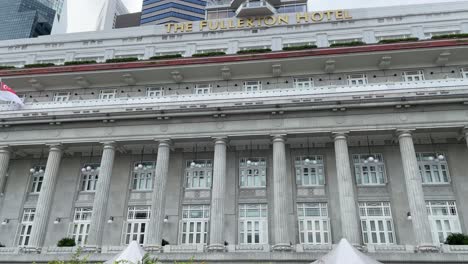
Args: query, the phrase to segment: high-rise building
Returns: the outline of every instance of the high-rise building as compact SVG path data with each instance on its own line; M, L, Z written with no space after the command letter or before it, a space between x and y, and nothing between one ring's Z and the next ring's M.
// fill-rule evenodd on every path
M65 0L38 0L38 1L55 10L57 15L61 15L63 8L63 7Z
M95 31L109 30L115 28L116 19L120 15L127 14L128 10L121 0L104 0L103 2L98 16Z
M141 19L140 24L143 25L162 24L167 23L175 23L187 21L194 21L201 20L205 19L205 9L207 2L203 0L144 0L143 3Z
M1 20L0 29L0 40L24 38L36 37L42 35L46 35L50 34L54 20L55 13L56 13L54 9L38 0L2 0L0 7L0 16Z

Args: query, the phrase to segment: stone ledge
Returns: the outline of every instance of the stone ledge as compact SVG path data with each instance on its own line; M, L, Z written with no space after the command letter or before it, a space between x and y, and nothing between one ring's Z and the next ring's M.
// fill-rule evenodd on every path
M468 245L447 245L445 244L441 246L441 252L446 253L468 253Z

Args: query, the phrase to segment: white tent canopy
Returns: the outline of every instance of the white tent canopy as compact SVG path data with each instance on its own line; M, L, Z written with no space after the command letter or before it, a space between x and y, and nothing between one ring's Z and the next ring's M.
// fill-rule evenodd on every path
M104 264L113 264L116 262L128 263L132 263L136 264L141 263L142 260L145 254L145 252L144 251L136 241L132 241L124 250L111 259L105 262Z
M311 264L344 264L342 263L351 264L383 264L369 257L361 252L355 248L345 239L341 239L339 243L336 248L335 248L330 252L316 261Z

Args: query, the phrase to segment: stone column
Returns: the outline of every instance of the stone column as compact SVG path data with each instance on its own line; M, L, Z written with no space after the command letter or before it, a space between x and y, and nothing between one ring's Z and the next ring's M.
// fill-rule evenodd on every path
M278 251L291 250L288 226L288 203L287 196L288 188L287 180L288 175L286 165L286 160L285 137L282 135L274 135L273 140L273 211L274 241L273 250Z
M171 144L170 140L161 140L159 142L154 181L151 199L151 214L149 223L145 248L151 251L160 251L162 248L161 244L165 214L166 192L166 188L168 176L169 166L170 150Z
M464 132L465 136L465 140L468 148L468 127L465 127Z
M50 148L45 170L42 184L37 203L30 240L29 248L39 251L43 244L45 236L47 230L47 226L50 221L49 214L52 203L57 176L63 152L62 146L58 144L56 145L51 145Z
M215 144L214 149L214 161L212 186L211 201L209 244L208 250L215 251L219 250L224 251L225 250L224 241L224 211L226 191L226 162L227 142L226 138L216 138L214 141Z
M10 159L11 153L9 147L5 146L0 146L0 196L2 196L3 195L4 187L6 180L7 173Z
M426 246L433 245L430 224L428 218L422 185L422 182L418 167L412 136L410 131L405 130L403 131L398 131L398 136L403 168L406 186L406 190L408 195L409 206L412 220L415 241L418 246Z
M355 191L352 176L349 157L347 141L347 135L344 133L335 133L334 138L336 166L337 179L339 196L342 237L347 239L353 245L361 245L360 227L357 208L357 204L355 198Z
M87 244L90 246L86 246L92 249L99 249L101 245L102 237L105 221L106 214L112 174L113 167L115 155L115 142L106 142L103 147L103 151L100 165L100 169L93 203L92 214L90 227Z

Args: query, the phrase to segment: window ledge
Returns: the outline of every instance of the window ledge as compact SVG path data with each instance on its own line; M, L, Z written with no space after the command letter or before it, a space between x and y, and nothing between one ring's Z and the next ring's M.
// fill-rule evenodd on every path
M361 184L357 184L357 187L362 188L368 188L368 187L370 188L385 187L387 186L387 183L383 184L367 184L369 185Z
M444 187L451 186L451 182L447 182L449 183L422 183L422 186L425 187Z

